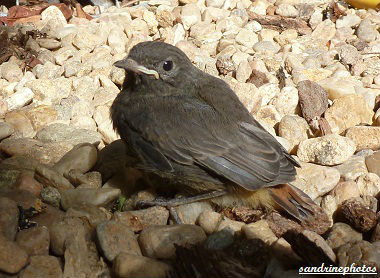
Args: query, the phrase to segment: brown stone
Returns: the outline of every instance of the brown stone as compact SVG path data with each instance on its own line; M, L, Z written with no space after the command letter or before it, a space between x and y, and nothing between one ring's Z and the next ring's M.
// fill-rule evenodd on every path
M11 241L15 239L17 231L19 215L19 210L18 210L16 202L8 198L2 197L0 197L0 235L2 234L4 237Z
M0 235L0 271L4 271L11 274L19 272L27 263L28 257L27 253L16 243Z
M40 255L49 255L50 236L47 227L43 226L41 227L30 227L32 228L22 230L18 232L16 240L17 244L21 247L27 252L29 256Z
M284 238L291 244L293 250L310 265L314 266L321 265L323 262L327 265L334 264L336 260L336 256L331 248L321 236L311 231L307 230L300 232L294 230L290 230L284 234Z
M358 198L351 198L343 202L338 208L336 215L337 220L348 224L357 230L363 232L367 232L374 228L377 223L377 219L376 212L366 207L360 197Z
M299 101L303 117L304 117L307 122L311 122L314 118L318 118L325 112L328 107L328 95L326 91L321 86L314 82L309 80L305 80L298 83L297 86L299 97Z
M62 278L62 270L58 258L53 256L43 256L39 255L37 256L30 256L30 264L23 270L21 272L19 276L21 278L42 278L40 277L49 278Z
M121 278L156 278L165 277L170 269L169 265L163 262L153 259L141 256L131 254L127 253L120 253L114 261L113 266L114 271L117 276Z

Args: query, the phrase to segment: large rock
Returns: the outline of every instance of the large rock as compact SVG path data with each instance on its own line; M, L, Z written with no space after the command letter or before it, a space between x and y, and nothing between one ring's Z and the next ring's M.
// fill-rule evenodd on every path
M325 113L325 117L329 124L333 132L340 134L349 128L355 126L359 124L372 124L372 118L374 114L373 110L369 107L367 103L361 95L348 95L343 97L336 99L331 107L327 109Z
M380 146L380 127L368 126L356 126L348 129L345 136L353 140L355 143L358 151L365 149L379 150Z
M298 148L297 155L301 161L308 162L313 162L318 164L330 166L340 164L344 162L352 155L353 155L356 149L355 143L349 138L340 136L336 134L331 134L316 138L305 140L300 143Z

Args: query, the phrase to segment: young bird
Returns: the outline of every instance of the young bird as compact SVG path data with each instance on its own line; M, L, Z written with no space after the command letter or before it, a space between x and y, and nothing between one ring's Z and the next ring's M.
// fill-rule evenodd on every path
M189 199L182 199L183 203L210 198L216 203L225 206L245 205L253 208L262 207L272 210L285 211L302 222L313 214L313 201L302 191L288 184L295 179L297 163L278 142L275 138L264 129L251 115L228 85L222 80L203 72L194 66L186 55L178 48L162 42L142 42L133 47L127 57L115 63L115 66L126 70L127 74L122 90L111 105L111 116L114 127L139 161L138 167L150 174L166 181L164 190L175 187L177 192L187 195ZM172 205L181 203L181 199L167 203Z

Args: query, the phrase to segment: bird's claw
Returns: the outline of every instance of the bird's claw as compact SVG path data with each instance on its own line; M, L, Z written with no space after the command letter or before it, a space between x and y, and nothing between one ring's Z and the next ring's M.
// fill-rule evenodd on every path
M137 208L141 209L150 207L157 206L169 207L170 200L168 200L164 198L155 198L157 199L149 200L141 200L136 202L136 208Z

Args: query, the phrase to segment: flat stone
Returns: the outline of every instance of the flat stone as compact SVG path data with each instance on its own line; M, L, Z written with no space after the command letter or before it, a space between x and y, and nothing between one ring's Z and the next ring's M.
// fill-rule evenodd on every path
M152 258L168 258L172 257L175 253L175 245L183 246L187 244L196 244L201 242L205 240L206 236L204 232L201 227L195 225L183 224L178 225L164 226L151 226L143 230L140 234L138 239L142 253L146 256Z
M124 252L135 255L141 255L141 251L135 235L133 231L125 224L121 222L115 221L107 221L99 224L96 229L98 241L102 251L104 255L109 261L113 261L115 257L119 255L122 252Z
M34 195L34 196L39 197L42 189L43 189L43 185L36 180L35 181L33 173L29 172L30 173L26 172L25 173L21 173L21 174L18 178L17 182L14 186L20 190L28 191Z

